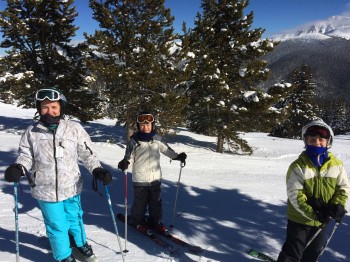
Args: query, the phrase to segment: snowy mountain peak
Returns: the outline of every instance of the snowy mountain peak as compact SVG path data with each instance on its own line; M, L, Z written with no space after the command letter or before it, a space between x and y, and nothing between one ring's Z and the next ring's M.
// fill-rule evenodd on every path
M339 37L344 38L348 40L350 39L350 16L333 16L325 20L312 22L312 23L305 24L296 28L284 31L271 37L277 41L282 41L294 39L316 39L320 40L327 39L334 37Z

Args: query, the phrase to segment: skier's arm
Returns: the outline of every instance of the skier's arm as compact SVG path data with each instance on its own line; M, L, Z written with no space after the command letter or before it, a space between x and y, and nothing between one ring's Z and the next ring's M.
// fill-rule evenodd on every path
M26 170L31 170L34 163L34 159L33 154L32 144L30 141L30 131L32 127L31 125L22 136L20 141L19 146L18 152L19 154L15 162L16 163L21 165L25 167Z
M94 169L97 168L101 167L101 165L98 159L97 155L95 151L90 137L83 127L80 124L76 123L76 127L78 130L78 141L77 150L79 158L83 163L84 165L89 171L92 175Z
M304 186L305 181L303 177L303 171L300 166L296 165L290 165L287 175L287 194L288 198L294 209L305 217L311 220L317 220L316 214L311 206L307 202L307 197L305 193Z

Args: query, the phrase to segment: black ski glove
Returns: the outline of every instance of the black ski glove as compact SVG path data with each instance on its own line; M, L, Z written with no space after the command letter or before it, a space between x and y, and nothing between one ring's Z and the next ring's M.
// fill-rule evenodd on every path
M24 166L20 164L14 163L7 168L5 172L5 180L9 182L19 182L21 176L25 176L25 174L26 170Z
M309 197L307 200L307 204L311 206L314 210L323 211L327 211L327 205L321 198Z
M183 152L179 154L178 153L177 157L176 157L172 160L178 160L185 164L186 164L186 161L185 161L187 157L186 153Z
M128 167L130 163L130 162L125 159L121 160L118 164L118 169L122 170L124 172L127 168L128 170Z
M323 224L328 224L330 222L331 218L329 214L327 213L329 212L326 212L322 211L324 212L317 210L315 210L316 216L317 216L317 220Z
M327 224L330 220L330 216L328 212L328 207L326 203L320 198L311 197L309 198L308 198L307 202L313 209L317 217L317 220L322 223L325 224Z
M100 167L96 168L95 168L92 173L94 177L100 180L105 185L110 184L112 180L112 176L111 176L110 172Z
M328 210L328 214L339 223L340 223L342 218L343 218L346 213L346 211L343 205L341 204L330 204Z

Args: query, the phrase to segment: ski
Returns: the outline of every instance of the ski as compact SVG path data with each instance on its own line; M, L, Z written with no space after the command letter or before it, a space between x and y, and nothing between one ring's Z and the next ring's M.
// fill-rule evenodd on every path
M154 230L155 233L159 234L169 240L180 246L185 248L190 252L194 254L197 254L202 252L203 250L201 247L191 244L173 235L167 231L159 232L161 231Z
M136 231L141 234L144 235L158 245L165 249L170 253L172 254L176 252L178 249L178 248L158 237L157 236L153 231L149 234L143 234L143 233L139 231L133 226L129 225L129 227L136 229L135 230ZM125 223L125 218L124 214L118 213L117 215L117 219L124 223Z
M273 262L277 261L276 260L269 256L263 253L257 251L253 249L251 249L247 251L247 254L262 261Z

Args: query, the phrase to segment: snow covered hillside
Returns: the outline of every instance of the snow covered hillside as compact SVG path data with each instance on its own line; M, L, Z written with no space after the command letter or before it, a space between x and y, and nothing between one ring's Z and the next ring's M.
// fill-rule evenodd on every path
M180 127L178 135L168 139L170 145L176 152L186 152L188 156L187 165L183 168L174 223L173 234L189 242L202 247L205 251L200 255L194 255L181 249L173 256L142 235L129 228L126 242L124 225L116 221L123 250L126 244L129 251L125 257L126 261L134 262L139 261L147 262L162 261L225 261L229 262L256 261L244 253L252 247L276 258L285 239L286 215L286 198L285 175L289 164L296 158L303 148L302 141L274 138L262 133L241 134L255 149L253 156L244 156L229 154L219 154L215 152L215 138L194 134ZM20 137L25 128L31 123L35 111L0 103L0 236L0 261L16 261L13 185L4 181L3 174L8 165L15 160ZM105 196L101 196L91 189L91 175L83 168L84 188L82 199L88 241L101 262L122 261L119 247L107 201ZM114 120L106 119L92 122L84 126L92 137L103 166L113 173L113 181L109 188L115 213L124 213L124 175L117 170L117 163L123 158L125 147L124 128L114 126ZM19 194L19 234L21 262L30 261L54 261L49 253L38 244L38 238L46 234L42 218L36 202L30 195L30 190L26 180L22 179ZM172 213L180 167L177 161L171 161L162 155L161 162L163 173L162 195L164 207L163 222L169 226L172 220ZM350 237L349 223L350 219L348 214L339 227L320 261L350 261L349 241ZM350 136L337 136L331 151L344 161L347 170L350 171ZM129 209L132 203L132 188L129 175L129 194L128 199ZM108 143L112 138L116 143ZM99 190L104 193L102 185ZM350 210L349 202L346 209Z
M282 41L294 39L300 39L319 40L328 39L334 37L338 37L347 39L350 39L350 16L333 16L325 20L318 21L306 24L296 28L284 31L279 34L272 36L273 39L277 41Z

